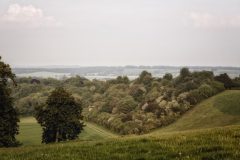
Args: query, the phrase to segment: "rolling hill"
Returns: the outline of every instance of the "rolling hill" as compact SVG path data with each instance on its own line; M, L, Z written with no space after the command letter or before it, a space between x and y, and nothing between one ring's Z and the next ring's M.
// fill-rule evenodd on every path
M37 145L41 144L41 133L42 133L40 125L36 122L35 118L31 117L27 117L25 118L21 118L20 123L20 133L17 137L17 138L24 146L27 145ZM81 141L100 140L111 138L115 138L119 136L101 127L96 125L96 124L85 122L85 124L84 131L80 134L79 138Z
M173 159L212 160L227 159L236 160L240 159L240 152L239 148L240 140L240 91L230 90L232 91L226 91L204 101L185 114L177 121L167 127L153 131L153 132L145 135L137 136L131 136L119 137L94 124L89 123L80 137L80 140L56 144L44 145L26 146L17 148L5 149L0 149L0 155L1 159L6 160L14 159L17 160L40 159L63 160L61 159L106 160L112 159L121 160L143 160L148 159L153 160L160 159L164 160ZM37 124L32 118L28 118L21 121L22 131L25 131L25 135L31 131L33 132L37 132ZM27 124L34 125L28 128L35 128L27 130ZM19 139L24 141L23 135L19 135ZM31 139L30 135L24 139ZM37 137L31 137L34 139Z
M154 131L154 133L159 132L180 131L194 129L198 129L209 128L225 126L232 125L236 125L240 124L240 90L228 90L210 98L202 102L186 113L179 119L174 123L164 128Z

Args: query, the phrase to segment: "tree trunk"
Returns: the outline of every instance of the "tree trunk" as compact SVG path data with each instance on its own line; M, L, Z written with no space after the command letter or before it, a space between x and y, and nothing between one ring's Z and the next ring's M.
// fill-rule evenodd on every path
M56 142L60 141L59 140L59 129L57 127L56 136Z

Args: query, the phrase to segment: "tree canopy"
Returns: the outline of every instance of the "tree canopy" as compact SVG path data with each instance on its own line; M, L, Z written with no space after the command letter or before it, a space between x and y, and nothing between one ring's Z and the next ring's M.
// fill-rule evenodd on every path
M8 85L8 80L10 79L15 85L15 75L12 73L11 68L8 64L6 64L2 61L0 56L0 147L8 147L15 146L19 144L16 139L15 137L18 133L18 124L17 124L19 121L18 114L16 110L13 106L13 99L11 96L11 90Z
M43 128L42 143L46 143L57 142L76 139L83 129L84 125L82 121L81 121L83 118L81 114L82 113L82 109L81 104L78 103L71 94L67 92L64 88L60 87L59 87L52 91L51 93L49 97L48 97L45 105L36 107L36 112L35 116L38 122Z

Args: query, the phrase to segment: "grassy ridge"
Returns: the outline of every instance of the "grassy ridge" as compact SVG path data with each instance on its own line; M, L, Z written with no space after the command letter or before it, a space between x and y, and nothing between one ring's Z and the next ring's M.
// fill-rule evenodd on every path
M240 126L227 127L201 130L197 131L189 131L153 134L151 135L136 136L121 138L114 138L109 140L95 141L78 141L67 143L54 144L50 145L30 146L8 149L0 149L0 154L1 160L8 160L12 159L17 160L30 160L34 159L38 160L42 159L61 160L70 159L75 160L107 160L111 159L118 160L146 160L144 159L155 160L159 159L166 160L173 159L180 160L178 159L214 160L227 159L236 160L240 159L240 152L239 148L240 142Z
M36 122L35 118L31 117L27 117L25 118L21 118L20 125L20 133L17 137L18 140L25 145L36 145L41 144L41 135L42 131L40 125ZM83 141L88 140L86 141L93 140L100 140L104 139L117 137L117 135L95 124L85 122L85 125L84 130L81 134L80 133L79 140Z
M219 94L204 101L186 113L178 120L174 123L164 128L157 130L153 132L160 132L179 131L193 129L210 128L214 127L218 127L230 125L236 125L240 124L240 90L230 90Z

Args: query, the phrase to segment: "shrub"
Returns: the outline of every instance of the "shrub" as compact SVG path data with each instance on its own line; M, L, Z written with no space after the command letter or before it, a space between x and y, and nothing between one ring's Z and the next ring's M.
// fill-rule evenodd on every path
M216 94L225 90L224 84L220 82L216 81L212 81L210 84L213 89L214 93L215 94Z
M190 91L187 96L187 100L191 105L195 105L202 100L202 98L200 94L199 95L199 90L197 89Z
M212 88L210 88L212 87L206 84L201 85L198 89L199 93L199 94L203 99L206 98L211 97L212 96L214 92Z

